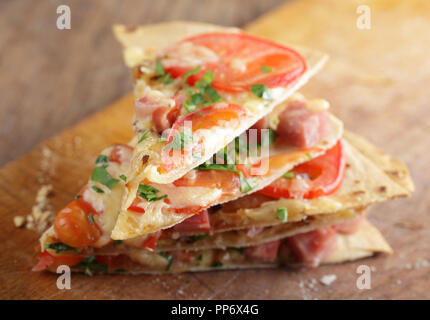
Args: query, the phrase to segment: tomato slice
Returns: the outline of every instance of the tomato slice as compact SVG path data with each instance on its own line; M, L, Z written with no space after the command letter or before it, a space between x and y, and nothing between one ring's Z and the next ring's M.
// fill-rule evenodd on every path
M136 197L133 201L131 205L129 206L128 210L131 211L139 213L145 213L145 209L139 206L139 204L143 202L139 197Z
M152 251L154 250L159 239L162 233L162 231L160 230L158 231L157 231L148 235L142 242L140 246L142 248L147 250Z
M167 171L171 170L175 167L181 166L185 161L189 161L192 157L192 153L197 152L201 146L201 141L193 135L192 141L189 141L190 137L188 131L194 133L200 130L208 130L216 126L224 128L234 128L239 126L240 122L247 114L247 110L241 106L232 104L219 103L214 105L201 109L195 111L175 121L165 143L162 153L162 159ZM182 141L176 136L182 134L189 137L183 143L186 145L181 145L169 147L169 145L176 137L176 141Z
M323 155L294 167L292 171L296 177L291 179L287 179L283 177L278 179L268 186L258 192L268 196L279 198L299 198L310 199L334 193L340 186L343 180L345 167L346 163L346 159L343 145L340 139L335 146L328 150ZM298 175L307 178L297 178Z
M59 265L64 265L73 266L77 264L83 260L83 257L79 255L62 255L54 256L49 253L50 252L46 251L40 252L36 255L38 262L32 269L32 271L41 271L47 269L48 267L54 271Z
M86 202L80 198L73 201L59 212L54 222L54 229L59 240L63 243L73 247L84 247L92 245L100 238L101 232L95 223L91 222L89 215L91 213L95 214L95 211L91 212L86 210L87 204L83 209L82 204Z
M112 149L109 157L109 161L121 164L126 160L125 157L129 158L130 156L131 158L131 153L133 150L133 148L127 145L123 144L116 144ZM129 152L129 155L125 154L122 153L125 152Z
M174 53L180 51L180 46L190 43L197 48L205 48L210 50L213 56L205 61L205 57L196 53L196 57L202 61L200 71L186 79L190 85L202 78L205 72L209 70L213 71L214 75L212 86L217 89L229 92L239 92L247 90L254 84L264 84L270 87L277 87L286 86L297 79L306 69L305 59L298 53L290 48L275 43L270 41L245 34L219 33L208 33L184 39L166 51L168 55L172 55L178 59L177 63L165 63L166 70L171 73L173 77L181 77L196 66L187 66L181 63L181 57Z

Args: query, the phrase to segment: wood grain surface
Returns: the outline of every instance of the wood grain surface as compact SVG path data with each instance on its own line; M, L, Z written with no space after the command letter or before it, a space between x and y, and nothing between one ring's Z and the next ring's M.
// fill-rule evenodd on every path
M373 0L365 1L304 0L291 2L246 27L250 33L312 47L329 53L332 57L327 66L301 91L310 96L327 98L331 103L333 112L344 121L347 128L361 134L391 154L406 162L416 185L416 190L411 199L403 199L372 207L369 219L377 225L395 250L393 256L379 256L355 262L312 269L292 270L253 270L155 276L126 276L120 275L90 278L80 275L72 275L72 290L57 290L55 274L29 272L34 261L32 254L38 235L32 231L14 228L12 221L14 215L29 213L41 183L52 183L56 192L51 199L52 208L56 211L67 203L88 177L95 157L102 148L112 142L125 142L131 135L130 126L132 97L128 96L109 107L43 144L0 170L0 299L122 299L313 299L430 299L430 273L430 173L429 162L430 104L429 99L430 65L429 55L430 5L428 1ZM76 106L80 103L88 106L80 117L104 101L103 91L94 77L91 83L82 72L81 79L69 79L86 86L77 85L72 91L69 103ZM359 290L356 286L357 277L356 268L363 263L372 268L371 290ZM357 7L366 3L371 9L372 24L370 31L356 28ZM72 101L81 89L88 93L95 87L103 92L91 96L91 100ZM43 164L42 147L52 149L51 166L47 169ZM71 75L65 72L74 68L64 56L64 70L59 69L58 82ZM336 274L337 280L329 286L324 286L317 281L326 274ZM103 44L104 50L98 52L97 59L105 59L106 51L118 51L118 46ZM116 53L110 57L109 64L121 69L120 55ZM69 53L76 59L85 59L86 49ZM112 72L98 77L108 82ZM47 101L52 111L58 101ZM63 90L61 85L51 90ZM132 9L129 15L137 15ZM16 55L22 53L16 47ZM84 33L89 24L81 29Z
M283 2L283 0L129 0L82 0L64 1L40 0L36 1L24 0L1 0L0 5L0 63L1 67L0 88L0 166L14 159L28 151L41 142L116 100L132 90L129 71L125 68L121 58L121 52L111 32L111 27L114 23L143 24L180 19L201 21L223 25L242 26L268 10ZM57 8L61 4L68 4L71 10L71 30L58 30L56 26Z

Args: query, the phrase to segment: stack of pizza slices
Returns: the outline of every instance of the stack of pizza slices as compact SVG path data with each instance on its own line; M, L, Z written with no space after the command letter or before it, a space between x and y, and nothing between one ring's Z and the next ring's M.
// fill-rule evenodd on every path
M131 273L153 273L289 266L316 266L327 263L338 263L370 256L378 252L391 253L391 249L380 233L366 218L366 210L372 204L410 195L413 185L406 168L401 162L383 153L361 137L344 130L342 122L329 112L330 103L322 99L311 99L295 92L319 70L327 59L324 54L251 36L235 28L227 28L197 23L173 22L141 27L114 26L114 33L124 49L124 59L133 72L135 103L135 116L132 125L136 135L129 143L109 146L97 157L91 177L72 202L59 212L53 225L41 237L36 270L55 270L58 265L67 264L74 270L88 274L124 272Z

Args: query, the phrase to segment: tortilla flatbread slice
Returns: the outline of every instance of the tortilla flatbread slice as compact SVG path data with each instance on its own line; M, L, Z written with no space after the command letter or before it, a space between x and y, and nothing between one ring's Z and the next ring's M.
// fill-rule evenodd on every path
M148 144L137 144L131 169L128 175L129 181L138 180L139 183L144 177L152 182L164 184L173 182L194 168L207 160L215 153L226 145L261 118L271 112L275 106L283 102L321 68L327 59L325 54L300 48L300 53L306 61L307 69L298 79L286 87L278 87L273 90L273 99L269 101L259 98L250 93L246 94L221 94L224 102L241 106L247 110L246 116L241 117L238 126L229 125L224 128L218 125L205 129L199 137L201 141L201 153L199 157L193 158L167 171L159 151L164 145L159 139L153 139L152 144L148 149ZM132 67L150 64L154 68L155 58L160 51L181 39L194 35L212 32L240 33L240 29L220 27L201 23L181 22L171 22L155 25L143 26L131 28L119 25L114 27L114 34L124 48L124 57L127 64ZM165 96L171 96L173 82L170 86L155 84L152 76L147 80L138 79L135 83L135 93L136 99L140 99L149 87L159 93L163 91ZM143 124L135 120L135 128L140 137L146 133L147 123ZM147 158L146 163L141 162L143 158ZM149 148L156 151L148 153Z
M125 254L109 255L98 255L95 251L95 256L98 260L107 264L98 264L98 270L100 270L100 266L104 266L104 270L110 273L147 274L190 272L259 268L275 268L282 265L294 267L301 266L301 264L294 255L280 263L253 261L247 257L238 250L233 248L227 249L214 249L194 251L187 253L187 261L169 258L175 255L175 251L159 253L151 252L140 249L136 249ZM323 264L342 263L372 256L376 253L383 253L392 254L392 249L377 229L371 223L364 221L358 231L352 234L338 234L338 247L332 254L323 261ZM72 267L72 271L84 271L86 266L81 264L78 268ZM95 257L90 260L95 261Z
M127 183L126 199L122 204L121 210L112 233L112 238L116 240L124 240L151 233L159 230L168 228L185 220L205 208L234 200L247 194L251 194L265 187L291 169L296 165L309 160L309 157L315 157L322 154L331 147L341 138L343 130L343 124L333 116L330 116L331 122L331 132L316 145L309 149L299 149L283 144L275 144L269 148L268 168L265 174L253 178L253 187L245 191L240 188L226 193L222 188L208 187L177 186L175 182L171 184L146 184L157 189L160 195L166 195L170 202L156 201L140 202L145 214L137 213L129 208L136 201L142 181L134 181ZM175 209L174 204L181 204L180 209ZM183 210L194 206L196 210Z

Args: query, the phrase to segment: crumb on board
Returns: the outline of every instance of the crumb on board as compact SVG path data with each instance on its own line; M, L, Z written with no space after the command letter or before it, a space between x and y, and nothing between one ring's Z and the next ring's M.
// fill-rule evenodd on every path
M334 274L327 274L329 275L324 275L321 279L320 277L320 282L324 285L328 286L332 284L335 280L336 282L337 276Z
M48 196L52 193L52 185L48 185L42 185L38 191L31 213L24 217L19 215L14 217L14 223L16 227L23 227L24 225L28 229L34 230L38 232L43 232L54 219L54 214L50 208L49 200Z

